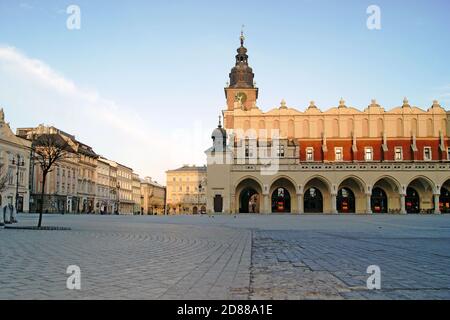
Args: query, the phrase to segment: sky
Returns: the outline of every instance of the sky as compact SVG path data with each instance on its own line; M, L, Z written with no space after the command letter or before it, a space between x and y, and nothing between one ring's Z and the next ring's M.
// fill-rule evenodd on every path
M363 110L375 98L387 110L401 105L404 97L408 97L410 104L427 110L436 98L446 110L450 104L450 19L450 0L345 0L242 1L150 0L111 1L107 0L0 0L0 103L12 128L35 126L39 124L53 125L76 136L81 141L93 147L98 154L131 167L143 177L148 176L165 184L165 171L187 164L203 165L206 161L205 151L211 144L211 134L226 103L223 89L233 66L242 24L244 28L250 64L254 71L259 93L258 107L265 111L277 107L284 98L289 106L303 111L312 99L322 111L337 105L342 96L348 105ZM68 30L66 22L70 16L66 9L71 5L77 5L81 11L80 29ZM380 29L370 30L367 25L369 5L380 7Z

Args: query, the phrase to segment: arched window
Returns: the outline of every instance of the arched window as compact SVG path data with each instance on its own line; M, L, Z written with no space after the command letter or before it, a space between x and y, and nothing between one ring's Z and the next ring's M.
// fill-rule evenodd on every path
M364 121L362 122L363 126L362 130L364 138L365 137L369 137L369 120L366 118L362 120Z
M417 137L418 133L418 130L417 119L415 118L411 120L411 133L412 135L416 135Z
M303 136L304 138L308 138L310 134L309 122L308 120L304 120L303 123Z
M352 119L348 119L348 137L351 137L354 131L354 120Z
M384 123L382 118L379 118L377 122L377 135L382 136L384 131Z
M333 119L332 128L332 133L333 137L339 137L339 124L338 119Z
M430 119L427 119L427 136L429 137L433 136L433 121L430 117Z
M320 137L321 137L324 131L324 128L323 119L319 119L321 120L318 120L317 125L317 136Z
M295 130L294 119L293 121L292 119L288 121L288 138L294 138L295 136Z
M403 121L400 117L399 119L397 119L396 127L397 137L402 137L403 135Z

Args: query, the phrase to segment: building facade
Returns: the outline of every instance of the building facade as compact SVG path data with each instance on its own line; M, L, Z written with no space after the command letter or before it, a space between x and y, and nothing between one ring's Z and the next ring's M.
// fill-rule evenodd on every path
M132 169L121 164L117 163L117 178L118 194L119 214L126 215L132 215L134 211L135 203L133 199L133 171Z
M427 110L410 105L406 97L400 106L387 110L374 100L362 111L347 105L342 98L336 106L323 111L312 102L303 112L291 107L284 100L274 109L264 112L257 106L258 90L253 82L254 74L248 63L247 49L243 46L245 37L241 36L241 45L236 56L236 63L230 74L230 83L225 89L227 108L223 111L224 128L220 125L213 133L213 147L206 151L208 161L207 212L255 213L288 212L301 214L306 213L438 213L450 211L450 154L448 113L435 100Z
M29 201L30 197L29 188L30 157L31 153L31 142L15 135L11 129L9 123L5 122L5 115L3 109L0 109L0 209L9 204L15 206L18 212L29 212Z
M39 125L38 127L32 128L21 128L17 129L17 135L24 138L31 142L34 137L47 134L56 135L61 139L67 143L69 156L62 159L55 164L53 169L47 176L44 194L44 203L42 204L41 196L43 175L39 165L32 163L32 172L30 185L31 195L30 207L31 211L37 212L43 204L45 213L95 213L94 203L96 194L96 189L95 185L97 160L98 156L89 146L80 142L72 135L52 126Z
M138 215L143 214L142 202L143 200L141 194L141 180L138 174L134 173L132 175L132 195L134 204L133 213Z
M141 210L144 215L164 215L165 213L166 188L154 181L149 177L145 177L147 178L141 180Z
M112 179L111 175L112 171L111 166L108 160L104 158L100 157L97 161L96 174L96 192L95 209L95 213L106 214L110 214L114 212L114 198L112 197L111 180Z
M184 165L183 167L173 170L166 171L167 183L167 192L166 209L168 214L193 214L206 213L206 193L207 181L206 176L207 170L206 166L192 166Z

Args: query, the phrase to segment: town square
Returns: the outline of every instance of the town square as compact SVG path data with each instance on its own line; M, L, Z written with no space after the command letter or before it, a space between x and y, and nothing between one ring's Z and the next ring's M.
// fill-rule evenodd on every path
M0 300L166 300L170 301L369 300L450 300L450 65L448 61L449 1L379 1L354 0L343 3L330 0L257 3L253 0L210 3L202 0L164 2L133 0L128 4L103 0L66 2L27 0L20 3L9 0L0 2L0 211ZM227 306L224 312L234 314L255 312L272 315L271 304ZM186 304L178 306L180 315L211 316L218 311L211 306Z

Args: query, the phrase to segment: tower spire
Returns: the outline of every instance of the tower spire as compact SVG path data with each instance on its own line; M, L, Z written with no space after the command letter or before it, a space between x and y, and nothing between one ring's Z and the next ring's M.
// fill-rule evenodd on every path
M240 37L241 47L245 46L244 45L245 38L244 33L244 29L245 25L243 24L241 28L241 35Z

